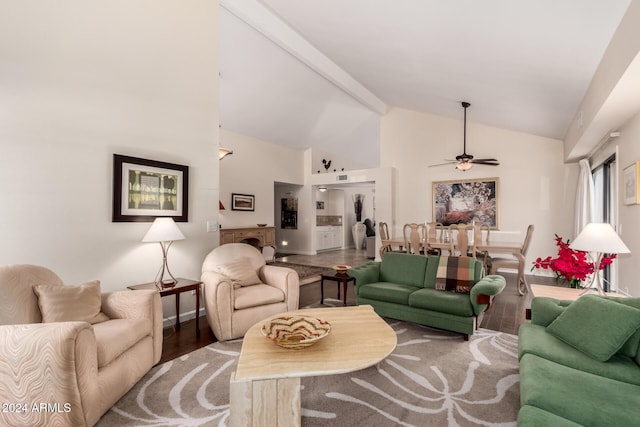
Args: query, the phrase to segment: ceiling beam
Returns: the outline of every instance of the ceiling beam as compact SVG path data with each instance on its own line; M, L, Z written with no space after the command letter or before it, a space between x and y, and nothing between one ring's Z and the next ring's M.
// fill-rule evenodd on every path
M388 106L374 94L316 48L257 0L220 0L221 7L233 14L306 65L369 109L381 115L387 114Z

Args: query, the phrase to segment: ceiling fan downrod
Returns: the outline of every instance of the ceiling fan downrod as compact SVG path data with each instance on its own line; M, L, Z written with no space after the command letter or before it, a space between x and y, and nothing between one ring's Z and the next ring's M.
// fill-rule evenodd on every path
M466 115L467 117L467 109L471 103L462 101L461 104L464 109L463 132L463 154L455 157L460 162L468 162L473 159L473 156L466 153L466 136L467 120Z

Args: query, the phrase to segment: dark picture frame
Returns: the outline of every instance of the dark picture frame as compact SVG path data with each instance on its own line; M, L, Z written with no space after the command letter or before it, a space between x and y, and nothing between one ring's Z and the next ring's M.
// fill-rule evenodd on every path
M623 169L623 200L625 205L629 205L640 204L640 162L637 161Z
M281 198L281 229L297 229L298 198Z
M499 177L489 178L460 180L436 181L432 183L433 205L433 221L446 226L456 224L470 224L475 223L487 226L495 230L499 229Z
M189 166L122 155L113 154L113 203L112 222L151 222L160 217L171 217L177 222L188 222L188 192Z
M255 196L246 194L232 193L231 204L231 209L235 211L255 211Z

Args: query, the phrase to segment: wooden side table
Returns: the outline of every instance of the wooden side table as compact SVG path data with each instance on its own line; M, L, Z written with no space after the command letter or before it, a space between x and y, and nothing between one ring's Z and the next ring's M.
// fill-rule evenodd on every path
M198 337L200 335L199 324L200 292L201 283L203 282L181 278L176 278L177 282L173 285L160 288L153 282L136 285L128 286L128 289L137 290L149 289L158 290L161 297L171 295L175 295L176 319L176 330L180 329L179 313L180 297L180 293L191 291L195 291L196 299L196 308L195 315L196 333Z
M343 305L347 305L346 298L347 300L347 286L349 282L353 282L355 286L355 277L350 277L345 273L336 273L332 275L328 274L321 274L321 305L324 301L324 280L334 281L338 283L338 299L340 299L340 284L342 284L343 290Z
M532 297L547 297L562 300L574 301L584 294L589 294L598 295L596 289L591 289L585 293L585 289L572 288L548 285L531 284ZM624 294L606 292L605 296L619 297L624 298ZM531 309L527 308L525 312L525 318L529 320L531 319Z

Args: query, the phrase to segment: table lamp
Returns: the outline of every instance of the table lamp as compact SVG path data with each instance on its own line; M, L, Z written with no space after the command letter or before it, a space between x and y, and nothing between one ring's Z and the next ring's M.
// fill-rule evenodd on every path
M612 254L629 253L630 251L610 224L606 223L589 223L574 240L569 246L573 249L588 252L595 252L594 277L591 284L583 293L588 292L594 280L596 283L597 290L600 295L604 295L600 280L600 267L603 254Z
M142 240L144 242L159 242L162 249L163 257L163 264L154 282L158 288L173 286L177 281L170 271L167 261L167 253L173 241L186 239L172 218L168 217L161 218L156 218ZM165 270L171 279L166 281L164 279Z

